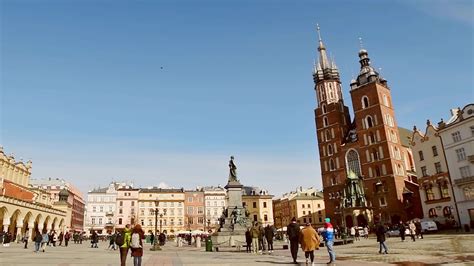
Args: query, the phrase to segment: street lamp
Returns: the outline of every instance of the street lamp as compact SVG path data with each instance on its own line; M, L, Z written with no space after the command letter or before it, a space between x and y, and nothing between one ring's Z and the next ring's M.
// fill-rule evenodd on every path
M161 250L161 248L157 240L158 240L158 233L157 229L158 219L158 214L160 217L160 233L162 230L162 218L165 213L166 215L166 209L163 209L163 213L160 213L159 215L159 208L158 210L159 204L159 200L155 200L155 210L154 208L155 216L155 234L153 246L150 250L152 251Z
M211 223L210 219L207 219L207 232L211 231L210 230L210 223Z

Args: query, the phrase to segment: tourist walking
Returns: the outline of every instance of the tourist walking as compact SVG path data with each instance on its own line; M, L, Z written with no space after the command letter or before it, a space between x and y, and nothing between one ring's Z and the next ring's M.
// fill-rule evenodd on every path
M64 235L62 231L59 235L58 240L59 238L59 246L61 246L64 238Z
M12 237L10 233L11 232L7 232L4 234L3 241L3 246L5 247L9 247L10 245L10 244Z
M406 229L404 224L403 221L400 221L399 225L399 229L398 227L400 233L401 241L404 242L405 240L405 231Z
M368 239L369 235L369 230L367 224L364 228L364 238L367 239Z
M287 227L287 232L288 238L290 242L290 249L293 260L294 263L297 264L297 257L299 242L300 228L298 224L296 223L296 219L297 218L293 217L290 224Z
M419 238L423 239L423 235L421 223L418 221L416 221L415 224L417 238Z
M308 265L308 261L310 258L311 264L312 265L314 265L314 250L319 249L320 241L318 235L318 234L314 228L312 227L310 223L306 223L306 226L301 230L300 235L300 241L302 250L305 252L306 264L307 265Z
M122 243L124 244L120 245L120 256L121 266L125 266L126 264L126 259L128 254L129 246L130 248L131 234L131 228L130 230L131 225L129 224L127 224L122 234L121 239L123 239Z
M251 253L252 240L252 236L250 230L250 228L247 228L247 230L245 234L246 242L246 251L247 253Z
M268 248L268 252L271 253L273 253L273 239L275 234L275 230L273 226L271 225L267 225L265 228L265 237L267 241Z
M259 241L259 253L262 254L265 252L266 248L265 242L265 238L264 233L265 235L264 229L259 221L258 225L259 235L258 239Z
M24 235L22 239L22 240L24 244L24 249L27 249L28 247L28 242L29 238L28 240L29 231L27 230Z
M133 229L132 232L130 244L131 250L131 255L133 258L134 266L141 266L142 259L143 253L143 244L142 240L145 238L144 233L140 224L136 224Z
M55 231L52 231L51 238L52 236L51 243L52 243L55 248L56 246L56 242L58 241L58 237Z
M71 234L68 232L67 231L64 235L64 240L66 248L68 245L68 243L71 237Z
M378 241L379 243L379 253L382 254L388 254L388 250L386 245L385 243L386 239L385 237L386 229L384 225L380 222L379 223L376 228L377 243Z
M252 245L252 249L253 253L258 253L259 237L259 233L258 222L255 222L251 229Z
M49 240L49 236L45 231L42 235L42 240L41 244L42 252L45 252L46 247L49 242L50 238Z
M355 239L356 241L360 241L360 233L358 227L356 227L355 230Z
M334 230L332 225L330 222L330 218L325 218L324 231L323 229L322 235L329 254L330 262L329 260L328 264L332 264L335 263L336 255L334 249Z
M98 248L98 245L99 237L96 231L93 231L93 232L91 236L91 248Z
M155 237L154 233L152 232L151 231L150 238L150 242L152 246L154 245Z
M352 239L355 239L356 230L354 226L353 225L350 229L350 234Z
M35 248L34 252L39 252L40 247L43 240L43 238L40 232L38 231L36 231L34 240L35 244Z
M416 229L416 227L414 223L412 222L414 221L410 221L409 226L410 235L412 239L412 241L415 241Z
M116 238L117 234L115 232L114 234L110 234L109 237L109 245L107 249L110 250L116 250L115 243Z

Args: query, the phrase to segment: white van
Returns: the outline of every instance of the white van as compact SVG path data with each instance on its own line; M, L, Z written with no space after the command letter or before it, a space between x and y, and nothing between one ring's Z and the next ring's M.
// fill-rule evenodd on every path
M434 232L438 231L437 224L432 220L427 219L424 219L420 220L420 225L421 223L422 230L424 233L429 232Z

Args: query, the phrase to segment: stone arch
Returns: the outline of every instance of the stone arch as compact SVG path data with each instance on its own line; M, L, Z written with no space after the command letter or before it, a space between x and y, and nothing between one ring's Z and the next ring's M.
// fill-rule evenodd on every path
M60 222L59 220L59 227L60 231L64 231L65 227L65 222L64 218L61 218Z
M27 233L28 233L29 236L31 236L32 231L34 228L34 224L33 215L31 211L28 211L23 218L22 228L21 233L23 235ZM31 241L31 238L30 239Z
M52 218L51 227L52 230L57 231L58 231L59 227L58 223L58 219L59 218L56 217Z
M49 233L49 231L53 228L51 227L52 225L52 220L50 216L48 215L47 215L44 220L43 223L43 227L45 231Z
M44 225L44 218L41 213L37 213L35 218L34 221L34 233L36 234L38 231L41 234L45 230Z
M4 206L2 207L0 207L0 228L1 226L0 230L3 230L3 225L8 223L10 218L10 214L8 209Z
M21 211L20 209L16 209L12 214L10 217L9 225L7 231L11 233L13 237L17 235L17 225L20 220L22 223L23 218L21 216Z
M360 214L356 217L357 221L357 225L359 226L363 226L363 227L368 225L367 220L364 214Z

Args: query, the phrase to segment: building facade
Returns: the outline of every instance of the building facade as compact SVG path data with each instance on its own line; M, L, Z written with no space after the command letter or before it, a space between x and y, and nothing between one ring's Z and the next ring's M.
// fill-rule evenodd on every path
M336 224L348 226L368 224L373 222L375 218L385 223L395 223L422 215L418 184L408 177L403 155L404 148L401 143L390 89L387 82L371 65L367 50L361 49L359 53L360 73L350 84L350 92L354 115L352 120L348 108L344 103L339 71L334 61L329 60L321 37L319 37L319 60L313 71L313 78L315 86L317 106L314 110L326 212ZM358 183L357 195L352 195L350 199L345 197L348 183Z
M473 168L474 158L474 104L468 104L463 108L453 109L451 112L452 116L446 123L442 121L438 124L439 134L442 140L443 146L450 175L453 184L453 188L460 219L460 225L474 228L474 166Z
M249 213L250 220L256 222L260 222L263 226L270 225L274 225L273 206L273 202L272 200L273 196L269 194L267 190L256 187L252 187L244 186L243 189L242 202L243 206Z
M129 185L125 185L127 186L122 186L117 189L116 207L114 208L116 209L114 217L115 224L115 228L119 230L123 230L128 223L132 225L136 223L139 209L138 204L139 189Z
M226 194L226 190L218 185L217 187L211 186L203 187L205 208L206 221L208 225L209 230L214 231L218 230L219 224L219 219L222 214L223 210L227 207Z
M185 191L185 218L186 228L189 230L201 230L206 231L207 225L204 208L204 192L200 189L195 190Z
M84 230L88 233L95 231L99 234L105 235L111 233L115 230L115 215L117 202L118 188L125 186L132 186L131 184L111 182L108 187L100 188L96 188L88 192L86 210L86 217L84 226Z
M31 160L25 163L21 161L16 161L14 155L6 155L0 146L0 220L1 230L10 233L18 238L26 235L31 239L39 232L49 232L54 229L57 232L66 230L67 222L70 217L67 217L67 213L71 213L68 205L61 202L53 203L48 192L39 188L31 188L29 185L32 166Z
M316 227L322 226L324 222L324 218L326 217L323 193L311 187L306 189L301 187L294 191L285 194L280 198L273 201L274 207L275 227L282 228L291 223L291 220L294 216L299 224L310 223ZM280 206L277 208L274 206Z
M443 225L448 226L455 220L459 223L455 203L455 198L453 195L453 189L444 151L441 138L439 135L438 128L428 120L425 132L421 132L415 126L411 144L415 159L416 171L418 174L418 182L420 185L420 194L424 217L430 218Z
M155 225L157 230L158 231L163 232L167 234L176 232L185 229L184 222L185 218L184 211L185 194L184 189L168 189L154 187L150 188L140 188L138 196L138 203L139 207L138 220L142 226L143 230L147 233L151 232L155 232ZM157 210L157 216L154 215Z
M64 189L68 190L68 195L67 202L71 207L71 215L70 213L71 218L70 222L67 226L67 230L82 232L84 229L85 202L82 193L75 186L68 182L63 179L55 178L46 178L42 179L30 179L30 186L43 189L50 193L51 202L54 203L59 202L60 197L59 196L60 192Z

